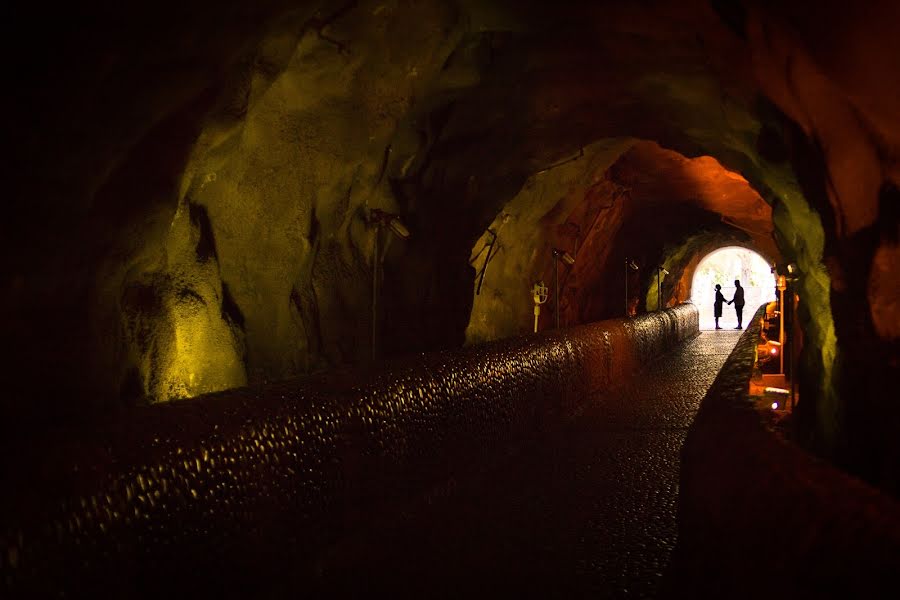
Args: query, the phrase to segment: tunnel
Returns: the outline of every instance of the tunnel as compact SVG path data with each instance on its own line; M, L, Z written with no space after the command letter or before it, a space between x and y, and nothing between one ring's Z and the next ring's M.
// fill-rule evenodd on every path
M312 596L801 597L890 596L900 564L900 408L896 391L900 361L900 3L872 0L846 5L758 0L541 1L523 0L236 0L225 3L134 0L45 7L16 1L5 18L7 166L2 271L5 392L1 404L0 578L4 597ZM713 328L715 283L723 289L722 332ZM731 266L708 267L725 250L746 257Z
M742 283L746 304L752 306L758 306L776 301L778 282L774 274L774 263L767 260L755 251L738 246L720 248L702 257L694 265L693 273L684 274L691 279L690 292L691 302L696 306L700 314L700 329L712 329L716 328L715 313L715 293L718 288L724 299L731 297L729 306L733 303L736 286L732 283L735 278Z

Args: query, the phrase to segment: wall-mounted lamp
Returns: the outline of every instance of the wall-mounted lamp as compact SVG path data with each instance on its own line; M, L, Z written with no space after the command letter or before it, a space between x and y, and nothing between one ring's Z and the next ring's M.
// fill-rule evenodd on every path
M378 228L385 226L389 228L398 238L406 240L411 236L410 232L397 214L389 213L380 209L370 209L367 219L368 224L374 225Z
M778 315L779 313L779 345L783 346L785 342L785 318L784 293L787 287L787 278L783 275L779 275L777 278L777 283L776 287L779 294ZM784 376L784 353L780 351L779 370L779 374Z
M378 270L380 264L379 253L379 245L381 229L387 227L398 239L407 240L411 236L410 232L398 215L375 208L368 211L365 215L366 224L376 229L373 242L372 287L372 333L371 348L373 362L377 356L377 328Z
M565 251L555 248L552 250L554 258L563 261L566 265L571 266L575 264L575 258L571 254Z
M668 275L669 271L662 266L657 266L657 290L658 294L657 303L657 310L661 310L662 306L661 275Z
M791 411L794 407L796 383L797 379L795 367L796 363L795 357L796 353L795 341L796 335L796 310L797 306L796 297L794 291L790 289L789 293L790 303L790 316L792 332L788 338L782 333L781 342L787 346L782 352L781 366L780 371L784 375L784 362L783 355L787 351L789 359L790 383L790 399L789 399ZM799 277L799 270L796 264L792 263L786 265L787 276L785 278L785 288L787 288L793 283L798 281ZM786 319L787 307L784 303L784 291L782 290L780 298L780 321L783 323Z
M556 328L560 328L560 290L558 272L558 266L560 261L569 266L574 265L575 259L572 255L565 251L554 247L551 252L554 259L554 284L555 306L555 324Z
M628 283L629 275L629 271L638 271L639 267L638 266L633 259L625 258L625 281L624 279L625 287L625 316L630 318L629 303Z

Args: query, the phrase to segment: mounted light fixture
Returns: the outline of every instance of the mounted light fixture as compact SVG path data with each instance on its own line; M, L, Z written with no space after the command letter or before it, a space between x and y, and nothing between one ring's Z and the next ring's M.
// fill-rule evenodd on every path
M552 252L554 257L563 262L567 265L570 266L574 265L575 259L571 254L566 251L554 248Z
M781 278L779 278L780 303L779 307L780 313L779 317L780 323L780 340L784 346L781 353L780 373L785 375L784 362L784 353L788 355L789 362L788 369L790 376L790 409L793 410L795 401L796 374L796 349L795 345L797 297L793 286L799 279L799 269L795 263L789 263L784 266L787 273L784 277L783 290ZM787 317L790 316L792 332L788 336L785 329ZM789 302L785 305L785 291L787 291Z
M657 310L661 310L662 306L661 275L668 275L670 272L661 265L656 267L657 273L657 301Z
M559 283L558 271L559 261L569 266L574 265L575 259L571 254L563 250L554 247L552 250L552 255L554 259L554 286L555 308L555 326L558 330L560 326L560 295L561 295Z
M401 220L399 215L387 212L377 208L370 210L367 220L368 224L378 227L385 226L389 228L396 237L406 240L411 235L409 230Z
M478 276L478 283L476 287L476 295L480 295L481 290L483 285L487 269L491 261L499 250L497 233L493 229L488 228L485 233L491 236L491 241L484 246L479 252L476 258L487 248L487 253L483 265L480 270Z
M628 287L629 271L638 271L639 267L634 260L626 257L625 262L625 276L624 280L625 298L625 316L630 318L629 301Z
M373 362L377 356L377 308L379 267L380 263L379 254L379 245L381 229L386 227L399 239L406 240L410 238L410 232L397 214L391 213L376 208L368 211L364 216L366 224L375 229L373 243L372 274L372 332L371 349Z

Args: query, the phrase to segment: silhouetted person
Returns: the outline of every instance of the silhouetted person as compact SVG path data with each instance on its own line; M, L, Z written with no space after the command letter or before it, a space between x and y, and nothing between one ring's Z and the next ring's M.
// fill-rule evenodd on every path
M734 303L737 317L738 325L735 329L742 330L742 312L744 305L744 290L741 286L739 280L735 280L736 289L732 300L727 303L730 304Z
M715 329L722 329L719 325L719 319L722 315L723 306L725 299L721 292L721 285L717 284L715 286L714 315L715 323Z

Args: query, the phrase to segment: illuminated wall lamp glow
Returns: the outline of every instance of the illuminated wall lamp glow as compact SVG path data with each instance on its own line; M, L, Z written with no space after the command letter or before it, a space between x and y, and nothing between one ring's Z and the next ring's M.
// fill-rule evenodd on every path
M765 387L764 390L765 394L770 394L778 396L785 397L789 396L790 392L789 390L783 388L773 387ZM772 410L776 410L779 408L780 404L777 400L771 404Z

